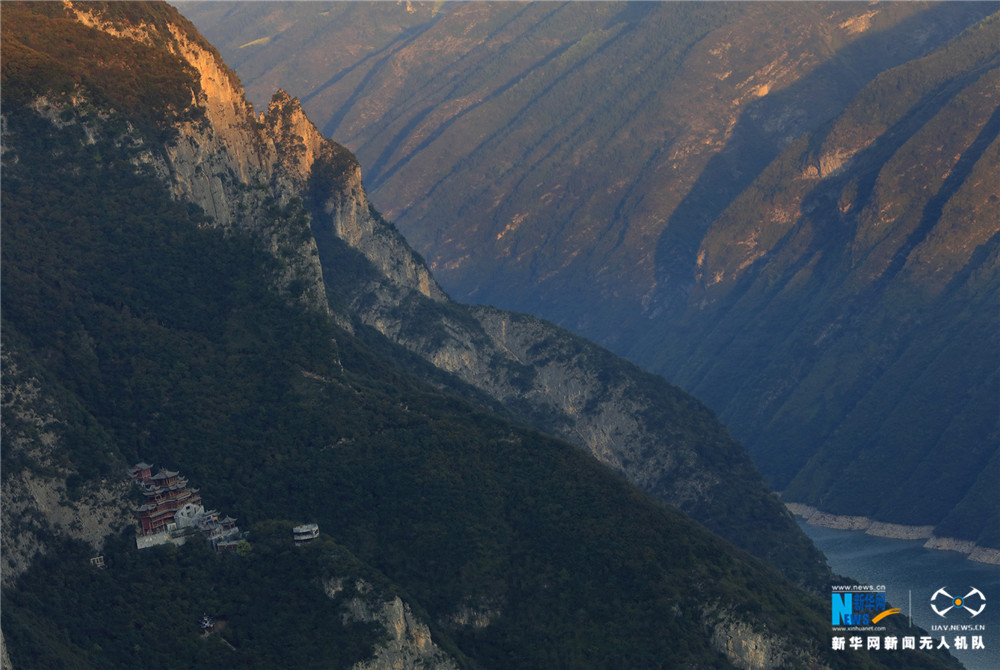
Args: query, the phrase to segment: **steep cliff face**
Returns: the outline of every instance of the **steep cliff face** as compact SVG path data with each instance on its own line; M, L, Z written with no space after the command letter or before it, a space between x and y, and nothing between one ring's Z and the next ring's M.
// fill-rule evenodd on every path
M41 381L27 370L7 338L2 356L3 377L2 396L2 431L4 446L4 476L0 496L4 522L0 584L7 587L30 566L37 554L47 554L52 539L58 535L89 543L95 555L100 553L106 537L129 524L130 512L126 497L127 485L124 481L108 479L83 485L83 478L61 458L66 437L64 410Z
M336 238L361 251L379 274L383 292L388 289L402 295L414 289L421 296L440 302L447 299L421 258L414 252L393 227L385 222L369 203L363 184L360 165L355 160L345 160L344 150L330 142L319 155L320 160L311 166L309 192L315 203L313 228L320 239ZM390 304L399 300L389 299Z
M715 647L723 651L736 667L751 670L771 670L786 667L795 662L808 662L809 654L800 652L795 659L789 649L777 638L764 634L743 622L725 615L720 615L712 629L712 640Z
M995 405L1000 386L996 360L996 246L997 104L995 3L806 3L792 4L535 4L377 6L324 13L194 4L185 11L224 49L257 97L282 82L301 95L318 124L354 148L366 166L372 198L402 229L452 295L536 314L581 332L691 391L713 408L749 450L773 487L832 512L909 525L941 524L939 532L997 546L997 505L983 492L983 483L1000 476ZM479 363L456 348L437 357L455 370ZM329 44L349 40L353 48L328 58ZM894 492L876 499L862 491L862 483Z
M294 202L303 189L312 164L325 141L305 116L298 102L279 90L258 119L244 97L238 78L222 61L218 53L180 16L122 20L113 7L66 2L67 18L118 41L134 42L175 55L189 67L194 79L190 88L191 106L199 111L196 119L177 125L172 141L163 146L151 144L135 158L156 172L172 189L177 198L199 205L218 227L252 233L275 255L284 258L287 266L278 282L287 291L291 286L310 306L323 307L326 303L318 255L305 218L297 212ZM39 108L53 118L79 108L81 100L67 106L67 100L44 100ZM272 224L274 207L283 208L287 217L278 225ZM85 126L95 121L79 120Z
M494 356L505 375L493 392L537 422L561 423L592 406L612 427L594 443L631 455L619 440L642 424L677 419L666 429L668 462L703 489L718 481L701 470L712 464L740 504L711 495L729 514L743 504L756 512L758 534L791 556L798 537L782 530L755 473L731 467L747 460L698 403L657 381L622 369L616 359L549 326L491 310L471 311L447 300L400 237L365 203L352 156L329 143L314 143L292 100L279 94L260 123L288 162L277 164L267 184L222 185L205 203L259 203L269 211L221 221L183 194L209 193L174 179L152 140L182 141L205 108L195 105L186 119L126 116L101 97L116 81L111 71L47 102L7 83L31 61L7 58L12 36L73 45L95 38L100 62L126 39L82 26L58 5L18 6L14 21L4 6L4 81L22 102L5 110L4 253L4 492L15 475L28 486L48 455L58 463L45 477L65 477L65 498L95 504L78 510L82 533L102 533L99 515L124 497L109 484L136 455L179 463L253 524L252 546L234 560L196 542L139 552L125 533L108 538L108 570L89 564L90 550L60 528L77 520L51 514L52 553L32 563L4 593L4 632L17 665L128 667L134 664L261 667L455 667L459 665L549 667L577 657L579 666L752 666L757 646L782 659L800 642L782 630L789 622L821 640L828 630L819 601L678 511L643 494L575 447L427 384L396 361L416 359L363 325L371 312L393 338L453 369L490 370L475 361ZM290 262L273 236L306 245L312 212L331 309L369 338L352 337L303 296L307 274L286 275ZM128 36L169 9L167 5L87 5L125 14L108 24ZM803 657L803 663L878 668L879 658L822 648ZM304 546L293 544L289 519L309 516L329 534ZM721 644L703 603L723 603L735 643ZM211 636L200 635L196 622L206 609L230 614ZM813 566L805 554L785 572L815 585ZM284 193L281 180L301 180L306 159L313 161L302 193ZM21 507L28 515L53 504L40 494ZM260 189L271 199L238 201L240 188ZM197 91L196 69L178 80L183 92ZM198 146L215 146L204 127L191 135ZM681 504L698 506L694 493L676 488ZM173 33L161 25L153 41L162 47ZM238 162L221 161L216 167L231 178ZM913 652L930 667L946 667L926 654ZM381 585L368 598L366 582Z
M582 448L638 486L685 511L728 539L779 566L795 581L815 587L823 578L822 557L800 533L778 499L767 491L746 454L702 404L662 379L644 372L607 351L542 320L486 307L467 307L450 301L431 279L429 271L395 229L375 214L368 202L356 169L339 180L320 179L328 170L318 167L311 187L313 220L322 256L333 255L336 243L345 243L363 255L376 270L367 280L352 286L328 286L330 294L347 292L348 317L355 318L435 365L495 399L519 417Z
M429 670L458 670L458 664L434 643L428 625L416 617L410 606L397 596L383 601L373 593L371 585L363 580L357 580L355 587L357 595L344 604L344 620L377 624L383 630L383 637L376 647L371 658L354 664L351 670L396 670L414 668L425 668ZM326 585L326 592L333 598L342 587L341 580L329 580Z

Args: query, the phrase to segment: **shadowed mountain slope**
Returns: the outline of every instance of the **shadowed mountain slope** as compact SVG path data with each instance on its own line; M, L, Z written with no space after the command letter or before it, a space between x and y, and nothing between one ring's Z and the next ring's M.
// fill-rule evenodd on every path
M889 657L830 649L825 604L683 513L629 484L581 449L511 419L457 380L432 370L364 322L376 314L385 330L448 325L437 318L405 319L407 309L438 308L457 320L474 316L447 299L399 236L358 198L357 164L349 151L319 137L294 100L279 92L265 113L256 116L216 52L168 5L147 3L3 4L3 506L3 625L5 648L16 668L219 667L433 667L437 668L638 667L955 667L946 655L902 651ZM230 511L251 534L236 556L214 553L198 540L137 551L128 518L137 498L124 479L125 467L142 459L181 469L214 507ZM670 414L706 442L701 459L736 448L730 440L713 445L720 428L695 401L675 391ZM323 535L306 548L293 546L289 530L299 520L317 521ZM163 82L157 97L135 96L136 72ZM205 637L196 624L206 611L216 617L216 631ZM558 359L567 353L543 348L535 355ZM103 570L89 561L97 552L105 558Z
M320 125L350 146L368 166L372 200L395 220L449 291L457 297L537 314L602 343L700 396L745 443L769 482L791 499L834 513L921 527L920 533L996 548L999 509L985 484L996 477L998 385L995 268L996 200L996 28L996 3L567 3L356 4L333 6L193 4L184 9L226 53L256 97L280 84L297 94Z

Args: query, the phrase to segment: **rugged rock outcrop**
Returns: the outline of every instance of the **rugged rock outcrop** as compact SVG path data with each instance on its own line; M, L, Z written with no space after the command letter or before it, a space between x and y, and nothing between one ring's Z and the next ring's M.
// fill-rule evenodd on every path
M450 301L437 285L420 257L413 253L398 232L370 207L356 165L347 173L319 162L315 168L311 186L313 224L323 257L326 245L346 243L364 256L377 271L367 281L348 289L346 318L354 318L498 401L517 416L584 449L640 487L677 506L722 535L785 569L794 580L807 585L821 573L822 558L800 534L790 516L764 487L745 453L704 406L661 378L644 372L600 347L540 319L483 306L467 307ZM784 538L779 544L768 541L754 529L759 521ZM344 174L340 179L320 179L325 173ZM329 292L346 290L331 284Z
M791 499L893 524L939 525L939 535L998 545L996 499L985 491L1000 475L996 454L998 374L996 360L997 175L997 6L984 3L806 3L789 6L670 3L627 5L530 3L526 5L418 5L360 12L290 13L248 4L225 12L204 3L186 10L234 62L258 99L281 82L300 94L319 125L355 149L366 166L372 198L399 225L452 295L541 315L593 338L692 392L714 409L745 445L770 483ZM344 36L375 23L354 51L325 55ZM891 495L865 497L863 490L884 489L891 479Z
M12 670L12 665L10 661L2 631L0 631L0 670Z
M357 161L349 151L323 137L303 113L299 102L280 91L273 96L267 111L255 117L234 76L210 47L180 25L156 26L140 23L125 30L82 5L68 4L79 21L121 39L160 44L167 33L166 47L184 60L198 79L191 93L204 118L183 122L165 152L141 151L138 156L170 185L177 197L198 204L220 228L251 232L287 265L279 283L313 305L328 301L323 279L318 244L346 244L362 254L374 270L368 281L354 282L348 312L338 315L345 322L355 317L444 370L492 396L524 418L575 443L644 488L677 505L722 534L791 570L796 581L808 582L822 563L777 501L764 488L745 454L701 405L678 390L582 340L541 321L485 308L468 309L450 301L434 280L425 263L368 202ZM769 542L756 532L749 532L744 513L763 520L788 542ZM309 204L313 237L307 212L297 205L304 194ZM61 119L65 110L53 105L47 116ZM752 502L730 506L733 496L747 496ZM787 543L798 545L798 551L788 552Z
M130 40L167 49L185 62L198 79L191 91L193 105L201 111L199 118L178 125L175 138L164 146L148 146L135 160L152 168L172 189L178 198L197 204L223 229L251 232L287 265L278 283L286 289L294 285L304 301L315 307L325 307L326 301L318 255L305 218L297 215L294 202L303 190L313 162L326 141L306 117L297 100L278 90L265 111L255 118L253 107L246 101L238 78L223 62L216 51L202 39L191 26L178 17L162 26L144 22L127 26L103 17L100 12L84 3L65 3L79 22L122 40ZM288 213L281 226L272 224L275 205ZM49 105L51 119L66 111L63 105Z
M3 375L1 416L5 470L0 495L4 529L0 537L2 544L0 568L0 585L7 586L30 565L36 553L46 554L51 540L56 534L87 542L96 554L100 552L107 535L129 525L130 509L126 500L127 482L110 480L84 483L76 472L60 458L65 434L60 416L63 410L38 378L25 371L7 343L2 354Z
M360 578L355 585L356 596L344 603L344 620L378 624L384 631L383 638L373 651L372 658L353 665L353 670L405 670L418 669L457 670L458 664L434 642L427 624L417 618L409 605L397 596L384 600L372 593L372 586ZM327 595L335 596L340 587L335 579L326 583Z
M318 156L319 160L311 165L309 193L315 201L313 226L317 235L322 241L334 237L361 251L379 274L378 282L369 283L365 288L377 291L383 309L391 308L413 289L421 296L440 302L446 301L447 297L432 276L425 264L393 227L382 219L369 203L362 181L361 167L353 157L345 157L343 148L329 141ZM305 130L315 133L315 127L311 126Z
M747 670L771 670L788 666L790 651L781 639L767 635L747 624L723 615L712 628L712 642L714 647L725 654L735 667Z

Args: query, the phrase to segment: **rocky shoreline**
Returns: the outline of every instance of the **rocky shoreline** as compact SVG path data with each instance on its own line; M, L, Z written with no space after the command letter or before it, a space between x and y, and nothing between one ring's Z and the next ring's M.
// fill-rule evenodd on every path
M969 560L989 564L1000 565L1000 550L993 548L977 546L974 542L954 538L938 537L933 534L934 526L912 526L875 521L865 516L848 516L831 514L801 503L785 502L786 508L793 514L802 518L811 525L837 529L862 531L870 535L889 538L911 540L927 540L924 544L925 548L960 552L966 554Z

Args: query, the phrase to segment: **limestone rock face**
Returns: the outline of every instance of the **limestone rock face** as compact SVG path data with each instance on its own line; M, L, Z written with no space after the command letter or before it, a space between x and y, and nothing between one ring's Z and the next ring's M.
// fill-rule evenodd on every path
M806 651L789 649L788 641L761 631L729 614L723 613L718 615L712 627L712 644L715 649L723 653L734 666L743 670L770 670L804 664L808 667L829 667L816 664L816 659Z
M13 666L10 661L2 631L0 631L0 670L11 670Z
M414 290L421 296L437 301L447 300L446 295L434 279L426 265L391 225L387 224L371 207L363 185L360 165L351 157L345 160L343 148L329 142L322 150L311 174L310 194L315 201L313 224L318 236L335 236L361 252L386 280L382 288L404 293Z
M306 286L301 299L315 308L325 309L326 299L316 245L308 231L289 230L286 222L275 222L274 204L286 209L301 195L313 163L327 142L305 115L298 101L280 90L274 95L266 112L255 118L253 107L246 101L239 81L217 53L186 26L168 23L166 35L161 27L144 24L123 28L121 24L105 21L83 3L68 3L78 21L120 39L163 46L186 62L197 76L198 88L191 91L194 104L204 112L200 119L181 123L175 139L163 147L152 147L142 154L142 161L166 182L177 198L198 205L222 229L252 233L287 265L278 282L280 288L296 283Z
M803 562L821 564L819 553L808 544L778 500L766 490L746 454L703 405L662 379L646 373L598 346L540 319L483 306L469 307L451 302L433 281L427 268L392 226L372 212L360 184L360 172L338 173L331 167L320 191L312 188L314 224L323 257L334 238L361 253L376 271L367 281L347 290L350 316L496 400L521 418L582 448L641 488L680 508L733 542L779 565L798 565L789 576L804 584L812 579L801 572ZM790 552L750 532L762 517L800 551ZM754 502L733 507L724 503L734 495L747 496Z
M356 580L355 589L359 594L344 604L344 620L377 624L383 628L385 634L381 642L376 646L370 659L355 664L352 670L408 670L418 668L430 670L457 670L458 666L452 658L439 648L432 638L428 625L414 615L410 607L397 596L384 600L371 591L371 586L362 580ZM332 598L342 587L328 583L325 590Z
M15 355L7 345L2 355L3 380L2 413L5 459L19 459L32 465L6 474L0 492L0 507L3 511L4 532L0 534L0 584L7 586L30 565L36 553L47 553L47 539L56 534L88 542L98 554L107 535L126 526L130 520L129 507L124 498L128 484L124 480L93 482L79 488L70 485L74 472L63 465L57 455L61 448L60 415L61 409L39 379L23 371Z
M315 309L327 311L327 301L317 249L301 199L314 162L322 151L339 151L307 119L298 101L280 90L259 118L245 99L239 81L215 52L188 27L172 23L165 28L146 24L128 26L103 20L89 5L66 3L76 21L120 39L165 47L188 63L198 82L191 92L193 104L203 111L199 118L179 123L172 141L157 145L128 123L117 142L131 148L135 167L151 171L166 184L176 198L201 207L214 225L236 234L250 234L279 260L281 270L275 281L280 292L297 286L294 297ZM58 426L62 409L38 380L22 372L9 346L5 347L3 393L5 450L20 452L31 467L5 476L2 498L6 528L17 519L17 532L4 532L2 581L5 585L27 568L36 552L45 552L44 535L52 531L89 542L98 552L105 536L129 522L130 516L121 482L89 483L84 487L68 491L67 481L75 481L76 473L60 465L51 455L60 451ZM83 131L84 141L92 143L110 117L107 113L89 114L83 110L92 104L82 93L60 101L41 95L29 105L35 113L60 128L72 125Z

